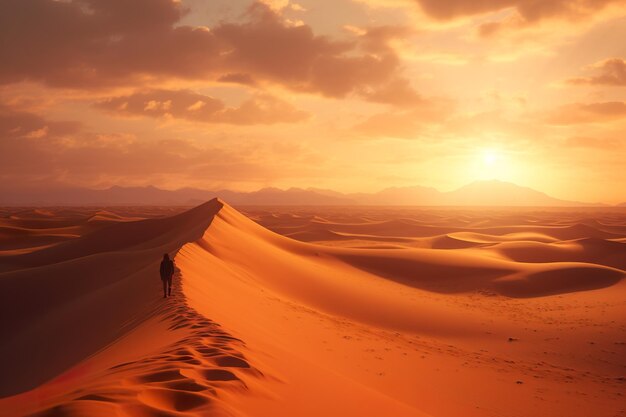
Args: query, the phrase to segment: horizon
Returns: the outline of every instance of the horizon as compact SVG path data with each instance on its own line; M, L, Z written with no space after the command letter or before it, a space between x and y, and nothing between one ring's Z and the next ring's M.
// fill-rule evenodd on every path
M603 2L564 0L550 7L525 0L472 2L419 0L341 0L337 1L289 0L142 0L134 3L99 0L43 0L0 3L0 14L9 18L0 28L0 58L5 64L0 69L0 181L16 188L72 187L94 189L153 186L167 190L188 188L250 192L266 189L314 188L347 193L374 193L384 189L423 186L449 193L473 182L497 180L533 189L562 200L617 205L625 202L626 172L626 15L621 0Z
M227 189L206 189L187 187L172 189L161 188L153 185L127 187L116 185L105 188L64 187L50 188L46 192L76 192L80 194L69 194L70 198L79 199L78 205L74 199L66 206L79 206L85 204L90 207L107 206L113 207L134 206L147 206L164 204L185 207L200 205L214 199L230 203L230 198L223 193L234 195L233 206L294 206L309 207L340 206L379 207L470 208L475 207L512 208L622 208L626 206L626 200L615 204L599 202L565 200L531 188L509 182L498 180L477 180L453 190L444 191L431 187L416 185L401 187L389 187L373 192L342 192L334 190L311 187L304 188L294 187L287 188L267 187L252 191L246 191ZM152 190L169 193L192 192L209 193L205 200L199 196L192 197L187 195L188 203L181 203L183 197L179 195L179 200L161 200L157 202L150 200L142 205L140 197L134 195L135 200L119 201L106 200L106 196L99 196L103 200L89 199L79 193L92 192L99 192L103 193L116 190L129 191ZM11 189L4 189L5 200L0 199L0 207L37 207L37 205L48 207L63 207L61 202L40 197L41 189L21 189L22 193L18 193L18 200L11 200ZM264 194L264 192L277 193L285 195L291 192L310 193L322 199L322 202L300 203L298 199L279 202L271 199L260 202L245 200L246 196ZM414 200L409 203L391 195L387 203L370 199L383 195L389 191L404 191L408 192L403 197L411 197L410 191L414 190L431 192L435 194ZM471 201L467 202L445 198L469 190ZM503 204L502 200L512 198L521 198L517 204ZM526 198L542 198L541 203L529 203ZM490 203L480 204L485 199L492 199ZM506 191L510 194L494 196ZM495 190L493 186L507 188ZM31 198L30 202L24 202L24 198ZM329 202L323 198L337 199ZM531 193L529 196L519 193ZM236 197L244 198L243 202Z
M539 189L535 189L525 185L498 179L478 179L450 189L442 189L432 186L422 184L392 185L380 188L362 191L347 191L328 188L323 188L312 186L301 187L295 186L284 187L274 186L266 186L261 188L249 190L240 189L222 188L209 189L193 187L185 187L173 188L159 187L153 184L141 186L136 186L136 188L155 188L167 191L178 191L186 189L194 189L211 192L230 191L240 193L252 193L270 189L281 191L299 190L308 191L324 191L338 193L345 195L364 194L375 194L394 189L405 189L416 188L431 189L440 193L450 193L475 184L481 184L498 183L512 185L518 187L527 189L548 195L549 197L561 200L567 200L558 196L550 195ZM89 188L92 190L107 190L113 188L135 188L131 186L112 185L105 188ZM583 203L594 203L610 205L612 203L597 201L580 201ZM616 198L617 204L626 202L626 198Z

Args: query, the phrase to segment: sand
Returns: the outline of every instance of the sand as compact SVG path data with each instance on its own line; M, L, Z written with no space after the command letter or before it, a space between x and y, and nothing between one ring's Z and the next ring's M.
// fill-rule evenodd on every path
M626 363L626 209L552 209L240 208L215 200L195 208L11 209L0 210L0 278L4 290L0 296L0 370L0 416L384 416L626 416L625 379ZM174 296L163 300L157 266L164 251L175 256Z

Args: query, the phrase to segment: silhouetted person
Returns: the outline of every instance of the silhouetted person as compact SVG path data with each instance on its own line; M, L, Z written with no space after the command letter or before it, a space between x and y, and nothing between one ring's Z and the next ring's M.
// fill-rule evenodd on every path
M169 258L168 254L164 254L163 259L160 265L160 274L163 284L164 298L171 294L172 277L174 273L174 265L173 261Z

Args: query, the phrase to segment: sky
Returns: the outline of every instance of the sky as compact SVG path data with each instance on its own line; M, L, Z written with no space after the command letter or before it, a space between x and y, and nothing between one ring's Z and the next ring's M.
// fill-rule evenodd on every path
M250 191L266 187L314 187L346 192L374 192L385 188L421 185L448 191L478 180L498 179L537 189L558 198L591 202L617 203L626 201L626 0L170 0L0 0L0 181L6 187L75 186L97 188L152 185L168 189L188 187Z

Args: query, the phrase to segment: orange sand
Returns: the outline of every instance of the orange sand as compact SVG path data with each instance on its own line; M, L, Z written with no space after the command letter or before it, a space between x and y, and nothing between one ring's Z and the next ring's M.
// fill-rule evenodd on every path
M2 281L0 343L0 415L5 416L257 416L599 416L625 416L624 379L626 366L626 210L508 210L353 208L245 209L247 216L220 202L214 201L170 217L171 209L47 209L8 211L0 219L0 277ZM158 265L162 252L176 253L177 272L174 298L161 298Z

